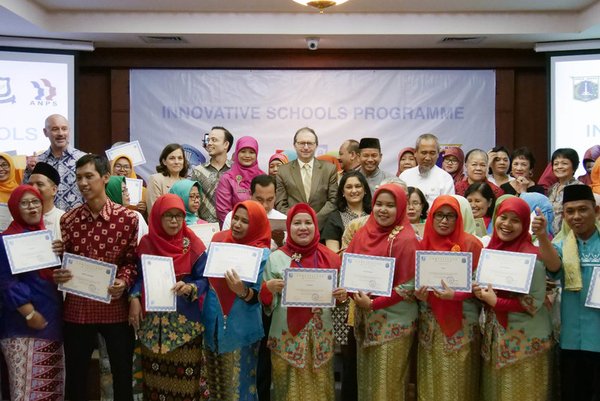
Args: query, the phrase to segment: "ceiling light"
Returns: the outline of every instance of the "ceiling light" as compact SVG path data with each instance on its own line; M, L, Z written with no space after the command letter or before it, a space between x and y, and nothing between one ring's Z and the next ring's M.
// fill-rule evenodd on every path
M323 13L324 9L329 8L329 7L342 4L349 0L292 0L298 3L307 6L313 7L319 10L320 13Z

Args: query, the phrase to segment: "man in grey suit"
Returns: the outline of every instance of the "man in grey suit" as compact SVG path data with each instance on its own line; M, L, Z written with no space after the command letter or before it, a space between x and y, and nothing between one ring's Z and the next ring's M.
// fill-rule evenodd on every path
M294 145L298 158L290 163L280 166L276 179L277 184L276 193L276 210L286 214L291 207L298 203L307 203L315 210L318 219L319 229L323 228L328 215L337 208L335 206L337 190L337 173L336 168L333 164L318 160L314 157L318 144L318 137L313 129L305 127L298 130L294 137Z

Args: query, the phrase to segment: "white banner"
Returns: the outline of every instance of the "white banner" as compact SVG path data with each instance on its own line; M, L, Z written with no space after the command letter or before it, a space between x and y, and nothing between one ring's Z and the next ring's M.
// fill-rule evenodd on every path
M337 151L343 140L377 136L381 142L383 157L381 168L395 174L397 167L397 155L400 149L414 144L420 134L430 132L439 136L441 144L462 145L463 149L480 148L487 150L495 145L495 72L491 70L273 70L132 70L130 78L131 126L131 140L139 140L149 163L135 169L146 176L154 172L161 150L166 144L176 142L198 148L203 158L209 158L202 146L203 135L213 126L224 126L237 138L248 134L259 141L259 164L266 172L268 158L277 150L293 149L293 134L304 125L313 128L319 137L318 154Z

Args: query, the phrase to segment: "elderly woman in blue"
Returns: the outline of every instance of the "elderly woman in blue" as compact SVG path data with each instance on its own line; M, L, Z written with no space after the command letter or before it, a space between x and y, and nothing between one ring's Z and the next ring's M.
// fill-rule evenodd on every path
M249 200L238 203L233 210L231 229L216 233L211 241L241 244L265 249L263 253L257 283L242 282L234 270L227 271L225 278L209 278L210 288L204 303L203 320L206 330L204 343L207 362L208 381L211 401L254 401L258 400L256 384L256 370L260 340L264 335L258 293L261 285L263 269L270 252L271 236L270 226L264 208L257 202Z

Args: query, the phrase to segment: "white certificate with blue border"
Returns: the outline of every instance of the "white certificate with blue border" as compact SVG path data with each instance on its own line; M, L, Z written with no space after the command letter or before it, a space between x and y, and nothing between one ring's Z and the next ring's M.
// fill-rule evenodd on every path
M600 308L600 266L595 266L592 273L592 277L590 283L589 289L586 297L585 306L593 308Z
M127 156L132 160L133 166L141 165L146 163L146 160L142 151L139 141L136 140L125 144L113 147L105 151L106 154L109 161L112 161L119 156L123 155Z
M332 294L337 286L337 269L307 268L288 268L284 270L284 287L282 293L281 305L285 307L310 307L331 308L335 306L335 300Z
M415 288L420 288L424 286L434 289L443 290L441 282L443 279L447 286L456 291L465 292L471 292L472 272L472 253L468 252L451 252L429 251L416 251L416 257Z
M6 251L12 275L60 265L61 263L60 258L53 252L52 247L53 235L50 230L40 230L25 233L10 235L6 235L2 237Z
M340 271L340 287L344 288L349 292L356 292L361 291L372 295L383 296L390 296L392 291L395 265L395 258L365 255L349 253L344 253L342 260L342 265Z
M142 199L142 194L143 182L141 179L129 178L125 178L125 182L130 199L130 205L137 205Z
M6 203L0 203L0 233L7 229L10 224L13 220L12 216L9 211L8 206Z
M497 250L483 249L481 253L476 273L476 280L480 286L486 286L491 283L492 288L526 294L529 292L536 260L536 254L510 252Z
M108 288L112 286L116 276L117 266L112 264L81 256L68 253L64 253L63 258L62 269L68 269L71 273L73 278L65 283L59 284L58 289L62 291L101 302L106 303L111 303L111 296L108 292Z
M216 233L220 231L219 224L217 223L205 223L203 224L194 224L188 226L204 244L207 248L210 245L212 238Z
M152 312L176 312L176 295L172 290L176 282L173 260L171 257L165 257L143 254L141 256L145 301L145 310Z
M216 243L214 242L209 245L208 257L204 273L204 277L224 277L226 271L232 269L236 271L241 280L251 283L256 283L257 280L263 253L263 249L239 244L227 243Z

